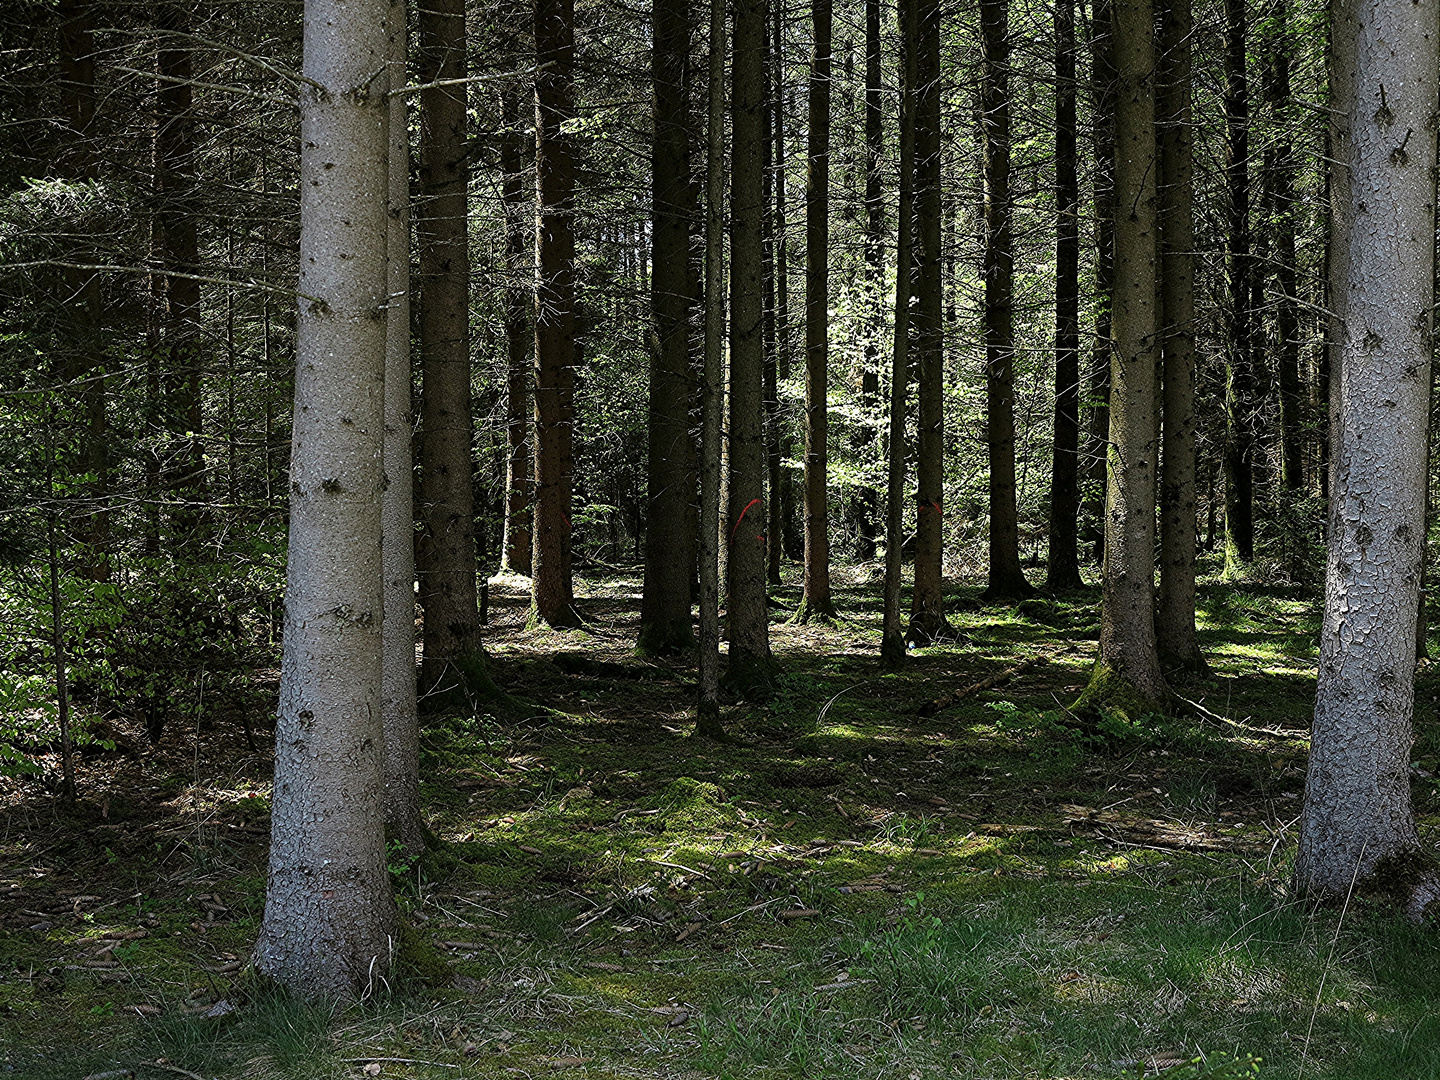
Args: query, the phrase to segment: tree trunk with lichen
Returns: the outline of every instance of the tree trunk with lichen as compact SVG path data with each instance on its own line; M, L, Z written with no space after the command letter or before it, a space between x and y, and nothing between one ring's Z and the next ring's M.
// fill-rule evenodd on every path
M1114 50L1117 72L1115 157L1115 265L1107 497L1105 517L1102 615L1099 658L1076 710L1099 707L1134 715L1166 708L1170 696L1159 664L1154 623L1154 559L1157 451L1156 312L1157 279L1156 164L1153 16L1153 0L1114 0Z
M1297 886L1310 895L1342 901L1354 887L1390 890L1417 918L1440 890L1434 871L1422 860L1409 793L1418 590L1424 550L1425 460L1433 326L1435 103L1440 93L1440 20L1432 3L1396 5L1379 0L1332 0L1331 136L1338 168L1332 179L1333 218L1332 287L1333 487L1330 508L1325 602L1316 702L1296 870Z
M384 847L383 731L381 722L383 593L381 564L387 276L386 235L388 101L375 85L387 62L387 0L308 0L305 6L300 169L300 303L298 318L284 644L277 724L272 824L265 911L253 959L260 972L300 997L342 999L368 994L388 971L397 924Z

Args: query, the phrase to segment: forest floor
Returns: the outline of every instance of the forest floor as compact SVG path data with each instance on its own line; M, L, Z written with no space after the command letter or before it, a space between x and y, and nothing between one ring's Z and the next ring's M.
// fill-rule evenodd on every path
M499 683L547 710L522 723L458 717L426 729L422 763L426 813L443 846L419 868L395 865L410 977L341 1012L307 1007L261 989L244 968L263 910L270 755L248 750L237 712L221 701L197 731L173 730L152 750L135 730L119 749L81 762L79 806L67 811L31 780L0 789L0 1075L47 1080L134 1074L143 1077L596 1077L1106 1078L1157 1074L1202 1055L1211 1065L1171 1075L1223 1075L1226 1055L1263 1058L1263 1077L1402 1078L1440 1075L1440 940L1364 898L1317 911L1288 892L1313 695L1319 602L1302 588L1202 584L1200 629L1214 677L1186 690L1227 723L1158 720L1085 731L1065 721L1096 650L1098 593L985 608L976 585L956 584L949 596L957 641L915 652L901 675L879 670L879 584L868 567L837 569L838 627L787 625L798 589L775 589L773 640L782 675L772 702L726 708L733 746L691 738L692 670L632 655L640 593L634 575L588 580L580 595L593 625L581 632L526 632L524 581L493 582L488 644ZM1414 788L1426 845L1440 838L1438 677L1422 671ZM1009 679L934 708L936 700L1019 667Z

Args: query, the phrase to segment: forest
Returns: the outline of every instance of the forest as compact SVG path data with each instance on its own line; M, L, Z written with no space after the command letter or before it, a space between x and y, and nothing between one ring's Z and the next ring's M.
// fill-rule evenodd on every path
M1426 597L1437 566L1434 433L1440 0L810 0L5 0L0 33L0 1071L19 1080L437 1077L1323 1080L1440 1076L1440 677Z

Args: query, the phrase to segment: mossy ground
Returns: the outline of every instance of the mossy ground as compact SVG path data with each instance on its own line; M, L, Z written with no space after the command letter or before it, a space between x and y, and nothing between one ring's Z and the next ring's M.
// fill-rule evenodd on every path
M1233 725L1122 716L1082 731L1062 711L1088 681L1098 623L1096 592L1016 608L981 605L979 582L952 590L949 613L961 640L912 652L901 674L879 667L879 586L861 571L836 568L839 625L786 625L799 590L779 588L773 630L780 675L771 701L725 707L735 745L692 738L693 671L685 662L634 657L638 577L588 582L584 629L524 631L529 602L515 589L492 587L491 670L499 685L538 706L532 718L455 716L426 730L422 763L427 819L443 845L415 865L394 866L407 932L405 972L382 994L341 1012L306 1007L264 991L242 970L263 906L268 757L244 753L238 718L223 712L152 751L121 751L82 763L82 804L65 812L34 784L9 787L0 850L0 1072L22 1079L57 1080L130 1067L142 1076L353 1078L370 1062L392 1077L1121 1077L1202 1055L1258 1055L1264 1077L1385 1078L1440 1075L1440 939L1362 898L1345 915L1297 903L1287 891L1312 701L1318 602L1298 590L1212 583L1201 588L1201 636L1216 677L1188 692ZM1439 682L1421 677L1415 792L1425 843L1436 840ZM1040 653L1047 661L924 720L918 707Z

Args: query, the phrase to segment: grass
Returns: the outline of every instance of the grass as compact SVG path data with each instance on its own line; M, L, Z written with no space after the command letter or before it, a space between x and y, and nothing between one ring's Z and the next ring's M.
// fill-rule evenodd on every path
M633 659L635 580L591 582L586 633L524 633L524 597L492 587L494 669L504 686L556 711L522 725L456 717L427 730L422 768L427 815L445 845L426 866L395 869L403 914L427 948L412 950L429 978L398 976L369 1000L340 1012L304 1006L258 986L242 967L262 913L267 760L237 758L234 720L153 753L95 757L81 770L86 800L67 816L31 787L12 787L0 855L0 1073L49 1080L133 1067L141 1077L359 1077L368 1062L387 1076L1074 1078L1241 1076L1256 1056L1262 1077L1361 1080L1440 1074L1440 967L1434 935L1358 900L1344 913L1299 904L1287 890L1312 701L1317 602L1292 590L1204 585L1199 630L1217 676L1188 692L1241 726L1210 727L1157 719L1078 732L1064 715L1092 661L1099 597L1089 592L1016 610L981 606L977 587L951 595L960 642L916 651L900 676L878 670L878 614L870 586L837 588L838 627L773 625L784 673L771 703L727 709L733 747L688 737L692 674L682 665ZM919 706L1042 652L1048 658L1010 681L923 719ZM1422 676L1416 760L1425 773L1440 759L1432 677ZM1436 781L1416 773L1423 838L1434 832ZM575 670L574 651L601 662Z

